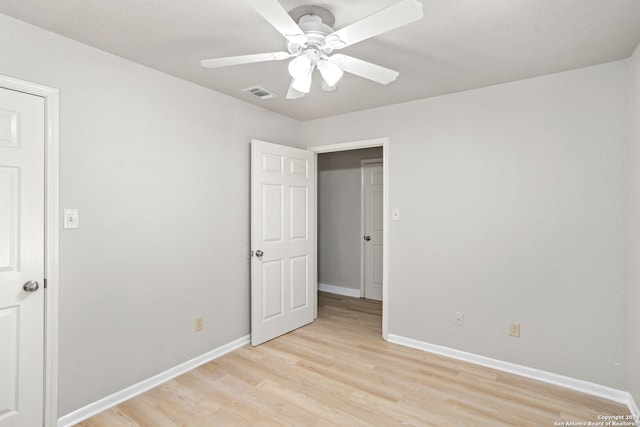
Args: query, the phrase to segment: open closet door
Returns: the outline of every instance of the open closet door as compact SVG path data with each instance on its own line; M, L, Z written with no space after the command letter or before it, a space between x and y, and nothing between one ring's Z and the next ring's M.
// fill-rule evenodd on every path
M315 154L305 150L254 140L251 145L251 344L255 346L307 324L313 321L317 277L316 272L315 224Z

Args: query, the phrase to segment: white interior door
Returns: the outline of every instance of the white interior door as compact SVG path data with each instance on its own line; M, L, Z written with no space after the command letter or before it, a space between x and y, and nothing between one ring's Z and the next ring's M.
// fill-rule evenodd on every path
M30 427L43 425L44 339L44 215L45 211L44 174L44 98L0 88L0 427Z
M309 151L253 140L251 146L251 338L254 346L293 330L313 321L316 289L316 253L314 231L315 227L314 218L316 201L315 190L315 154Z
M364 233L363 240L364 249L363 254L364 298L382 301L383 267L383 249L384 245L383 238L383 163L362 162L363 188L363 229Z

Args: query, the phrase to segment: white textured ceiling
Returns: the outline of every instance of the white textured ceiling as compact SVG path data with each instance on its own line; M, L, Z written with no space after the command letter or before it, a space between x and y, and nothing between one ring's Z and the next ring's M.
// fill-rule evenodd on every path
M218 69L203 69L199 63L201 59L285 50L283 37L243 0L0 0L0 12L89 45L299 120L306 120L450 93L593 65L629 57L640 41L640 0L424 0L424 19L349 47L340 52L400 71L397 81L384 86L347 74L333 93L322 92L319 86L321 78L315 75L311 93L299 100L285 100L290 79L287 70L287 61L250 64ZM332 0L306 1L280 0L286 11L307 3L322 6L334 13L337 30L398 0ZM254 85L261 86L280 95L277 99L261 100L240 90Z

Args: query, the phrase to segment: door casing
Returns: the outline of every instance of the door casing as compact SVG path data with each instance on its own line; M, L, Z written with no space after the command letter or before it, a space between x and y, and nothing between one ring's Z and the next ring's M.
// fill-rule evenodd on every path
M388 137L377 138L326 145L310 147L307 149L317 154L375 147L383 147L383 185L384 189L383 198L383 240L385 249L390 247L389 238L389 223L390 219L389 210L389 196L390 192L389 181L389 148L390 142ZM382 314L382 335L383 339L388 340L388 308L390 303L389 296L389 262L388 249L383 252L383 291ZM314 222L316 226L314 229L315 237L315 241L317 241L317 210L318 202L314 211ZM314 304L314 318L317 318L317 300ZM317 197L318 193L317 188L315 192ZM317 155L314 160L317 162ZM317 187L317 178L315 184Z
M59 179L59 90L57 89L5 76L0 75L0 87L42 97L45 101L45 254L45 278L46 282L45 299L45 325L44 332L45 336L44 379L44 426L53 427L57 425L57 410L58 398L57 394L58 370L58 283L59 213L59 199L58 195Z

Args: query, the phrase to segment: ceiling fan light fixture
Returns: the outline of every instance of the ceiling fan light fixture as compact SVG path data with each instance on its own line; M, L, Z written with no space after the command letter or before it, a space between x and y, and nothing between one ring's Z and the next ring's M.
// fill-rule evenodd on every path
M245 0L286 39L287 52L278 52L244 55L206 60L201 61L201 65L208 68L215 68L269 61L277 61L292 58L288 65L288 71L292 78L286 99L296 99L309 92L313 73L317 66L323 78L320 86L326 91L333 90L345 72L382 84L387 84L398 78L398 72L360 59L341 54L329 56L336 49L344 48L416 21L423 18L423 9L422 0L398 0L392 5L380 10L336 31L332 30L336 19L331 12L320 6L299 6L288 12L282 6L279 0Z
M331 86L330 86L324 81L322 81L321 84L321 90L325 92L335 92L337 89L337 85Z
M317 49L313 48L307 49L289 63L288 69L291 76L295 79L302 78L310 74L318 63L320 59L320 53Z
M311 69L312 65L311 59L306 55L300 55L292 60L289 64L288 67L289 74L295 79L300 79L310 74Z
M291 85L292 88L301 93L308 94L310 91L312 80L312 72L309 72L308 75L294 79Z
M338 81L343 77L344 71L340 67L329 60L323 59L318 65L318 69L327 85L331 87L335 86Z

